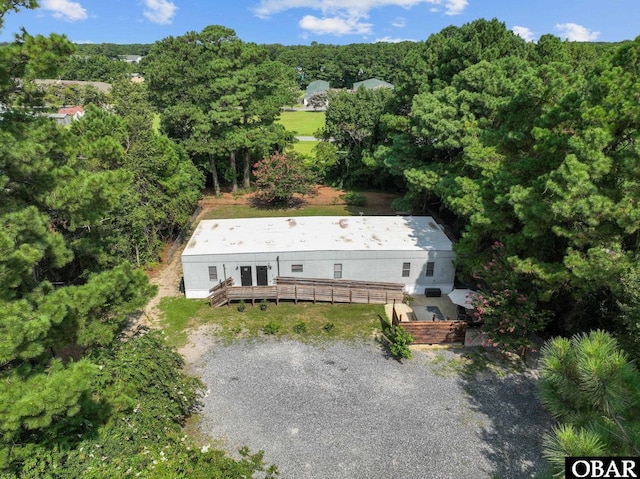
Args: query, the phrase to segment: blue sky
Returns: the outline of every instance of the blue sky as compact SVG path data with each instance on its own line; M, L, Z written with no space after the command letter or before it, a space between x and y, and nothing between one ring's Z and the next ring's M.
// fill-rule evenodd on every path
M219 24L234 29L241 39L248 42L308 45L312 42L338 44L409 40L420 41L450 25L459 26L479 18L496 18L528 41L535 41L546 32L573 41L622 41L640 36L640 0L351 0L88 0L39 0L40 9L7 14L0 41L8 41L23 26L32 34L60 33L77 43L152 43L170 35L179 36L188 31L201 31L206 25Z

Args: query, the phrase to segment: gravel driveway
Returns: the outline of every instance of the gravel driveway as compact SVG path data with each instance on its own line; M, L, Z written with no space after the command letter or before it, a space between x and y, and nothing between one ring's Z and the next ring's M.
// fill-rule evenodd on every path
M436 352L415 352L412 359L401 364L389 357L383 347L374 342L330 342L315 346L294 341L269 339L263 341L238 342L229 346L215 345L201 356L195 369L209 389L200 414L200 430L213 439L223 438L225 448L231 453L246 444L253 451L264 450L266 462L277 464L283 478L357 479L362 478L507 478L534 477L545 469L540 454L541 435L551 423L535 396L535 381L530 374L510 374L502 377L485 370L470 380L451 369L462 350L440 350ZM434 355L444 356L433 362Z

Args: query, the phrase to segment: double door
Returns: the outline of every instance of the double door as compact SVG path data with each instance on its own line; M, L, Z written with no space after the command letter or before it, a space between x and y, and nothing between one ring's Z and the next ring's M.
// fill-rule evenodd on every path
M253 286L253 266L240 266L241 284L243 286ZM256 282L257 286L268 286L268 266L256 266Z

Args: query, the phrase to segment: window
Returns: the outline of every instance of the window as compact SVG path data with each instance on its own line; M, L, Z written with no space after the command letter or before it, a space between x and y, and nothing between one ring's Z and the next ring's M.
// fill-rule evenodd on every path
M428 277L432 277L434 276L435 262L427 262L426 265L426 276Z
M301 264L292 264L291 267L291 272L294 273L302 273L303 271L303 265Z
M217 269L217 267L215 266L210 266L208 267L209 275L209 279L211 282L216 281L218 280Z
M342 277L342 264L334 264L334 279L341 279Z
M410 263L403 263L402 266L402 277L409 277L410 275Z

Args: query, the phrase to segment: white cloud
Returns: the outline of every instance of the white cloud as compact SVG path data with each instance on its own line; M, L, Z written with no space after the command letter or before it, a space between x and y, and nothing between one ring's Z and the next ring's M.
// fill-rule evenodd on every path
M465 10L468 5L468 0L447 0L444 2L446 8L445 15L454 15L461 14ZM432 2L435 3L437 2Z
M412 39L402 38L394 38L387 36L386 37L380 38L375 40L374 43L398 43L406 41L416 41Z
M82 7L80 3L69 1L71 0L42 0L41 5L44 10L52 11L53 17L73 22L87 19L88 17L86 9Z
M599 36L601 32L592 32L583 26L573 23L555 24L555 30L559 32L561 37L565 38L570 41L582 42L595 41Z
M361 23L357 17L353 18L329 17L331 18L320 18L310 15L306 15L299 22L300 27L317 34L330 34L340 36L347 34L357 34L366 35L371 33L372 24L368 23Z
M167 24L171 23L173 17L178 7L173 2L166 0L143 0L145 7L143 14L147 19L154 23L161 24Z
M393 26L397 28L404 28L406 25L406 19L403 17L396 17L392 22L392 26Z
M519 36L527 42L531 42L534 41L535 37L534 32L532 32L529 28L520 26L515 26L511 29L515 34Z
M444 15L455 15L461 13L468 6L468 0L260 0L260 2L253 10L256 15L261 18L268 18L275 14L294 9L306 8L321 12L321 17L307 15L300 20L299 25L303 28L317 33L321 32L341 35L356 33L370 33L373 28L372 24L362 22L363 19L367 19L371 10L386 7L399 7L407 9L420 5L427 4L436 6L438 11L444 10ZM404 19L396 25L398 19L393 22L394 26L404 25Z

